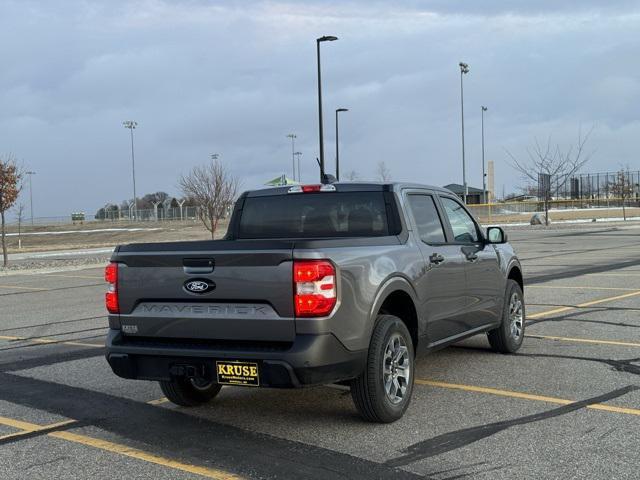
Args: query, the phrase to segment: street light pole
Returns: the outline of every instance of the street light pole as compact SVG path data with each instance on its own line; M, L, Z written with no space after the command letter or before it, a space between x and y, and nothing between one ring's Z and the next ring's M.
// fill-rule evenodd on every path
M328 41L336 41L338 38L334 36L324 36L316 39L317 45L317 66L318 88L318 101L319 123L319 133L320 177L321 183L324 183L325 178L324 177L325 170L324 169L324 156L323 133L322 101L321 74L320 47L320 43Z
M300 157L302 154L302 152L298 151L293 154L297 157L297 169L298 177L297 179L300 184L301 181L301 174L300 161Z
M484 130L484 112L487 111L487 107L481 105L481 121L482 143L482 164L483 184L482 182L483 188L483 194L484 202L482 203L487 203L486 179L485 166L485 153Z
M34 171L28 171L24 173L29 176L29 183L30 205L30 215L31 225L35 224L34 223L33 204L32 178L32 175L34 175L37 173Z
M463 200L465 204L467 203L468 189L466 178L465 148L464 133L464 112L463 89L463 75L469 73L469 65L463 62L459 62L460 72L460 78L461 100L461 114L462 148L462 158L463 180Z
M339 156L339 121L338 117L340 112L346 112L349 110L345 108L338 108L335 112L335 127L336 131L335 135L336 139L335 138L336 144L336 181L340 179Z
M134 140L133 134L133 130L137 127L137 122L129 120L122 123L124 127L130 129L131 143L132 172L133 184L133 190L134 216L136 220L138 220L137 201L136 191L135 170Z
M292 145L292 169L293 175L292 179L295 181L296 177L296 173L295 154L295 140L297 137L295 134L291 133L286 136L291 139Z

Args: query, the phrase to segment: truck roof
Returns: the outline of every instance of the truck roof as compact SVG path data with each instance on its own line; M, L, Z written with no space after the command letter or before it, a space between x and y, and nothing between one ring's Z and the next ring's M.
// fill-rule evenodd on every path
M343 192L374 191L398 191L407 188L424 189L446 193L452 193L443 187L415 183L401 182L371 182L336 182L329 184L336 188L336 191ZM288 194L290 189L298 184L292 185L265 188L247 191L243 195L250 197L270 196L275 195ZM310 183L310 185L317 185L317 183Z

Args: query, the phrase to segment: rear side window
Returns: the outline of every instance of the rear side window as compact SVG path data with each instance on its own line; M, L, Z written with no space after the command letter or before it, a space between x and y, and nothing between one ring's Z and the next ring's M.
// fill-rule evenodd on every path
M318 193L297 193L260 197L246 197L240 218L238 237L247 239L264 238L308 238L389 236L389 223L387 215L387 208L383 192L320 192Z
M416 223L418 234L422 241L429 244L444 243L445 239L444 231L441 220L432 197L428 195L410 194L408 198L410 208Z

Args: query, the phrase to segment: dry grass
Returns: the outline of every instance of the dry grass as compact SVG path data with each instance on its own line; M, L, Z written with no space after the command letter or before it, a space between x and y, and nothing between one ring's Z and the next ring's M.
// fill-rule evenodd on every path
M201 224L191 222L187 223L173 222L128 224L107 222L103 223L92 222L82 225L75 225L71 224L50 226L35 226L22 229L25 233L39 232L38 235L25 235L21 236L22 244L22 249L18 249L18 236L7 236L9 253L52 250L83 249L105 247L112 247L119 244L134 243L163 242L197 240L206 240L211 238L209 233ZM227 222L220 224L215 238L219 238L225 234L227 229ZM134 231L127 231L128 228L140 228L146 230ZM119 230L113 231L93 231L107 228ZM52 232L74 231L76 233L68 233L56 234ZM9 232L17 232L17 228L12 228Z

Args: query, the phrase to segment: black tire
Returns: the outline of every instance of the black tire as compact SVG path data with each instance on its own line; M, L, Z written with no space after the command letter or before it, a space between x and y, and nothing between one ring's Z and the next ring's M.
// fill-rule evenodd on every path
M361 376L351 381L350 387L353 400L357 410L365 420L380 423L391 423L401 418L410 403L414 381L415 359L414 348L411 336L406 326L400 318L390 315L378 315L370 343L365 370ZM385 357L386 348L392 339L397 340L402 347L406 347L406 354L402 354L402 364L399 369L404 373L405 371L402 365L408 365L408 379L395 377L391 377L391 383L397 381L406 387L400 401L396 396L395 403L386 392L385 385L385 376L383 363L390 357ZM389 371L396 372L392 362ZM401 338L404 344L400 343ZM388 380L389 375L385 375Z
M508 354L516 352L521 346L523 342L525 331L525 322L526 320L524 299L522 289L516 281L508 279L503 310L503 316L501 325L497 328L488 332L488 339L492 349L496 352ZM512 320L512 300L515 296L520 304L520 320ZM518 328L512 327L513 322L520 323Z
M214 382L209 383L205 383L200 380L196 380L185 378L177 378L170 381L160 381L160 387L165 396L173 403L180 406L190 407L197 406L210 401L220 392L222 386Z

